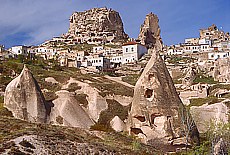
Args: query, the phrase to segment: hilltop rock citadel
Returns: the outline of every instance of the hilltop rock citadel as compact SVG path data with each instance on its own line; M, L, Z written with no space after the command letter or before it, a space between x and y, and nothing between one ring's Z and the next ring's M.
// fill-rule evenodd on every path
M78 42L79 43L85 43L83 42L92 43L110 43L114 42L123 41L122 42L128 39L128 35L124 33L123 23L119 14L119 13L111 9L103 8L95 8L90 10L82 12L74 12L70 18L70 26L68 31L69 32L64 35L69 39L73 39L73 40Z

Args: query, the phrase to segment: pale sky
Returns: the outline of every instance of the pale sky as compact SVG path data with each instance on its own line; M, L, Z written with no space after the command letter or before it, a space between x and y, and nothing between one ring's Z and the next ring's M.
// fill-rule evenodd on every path
M69 23L69 18L72 13L76 11L82 11L90 9L94 7L106 7L111 8L119 12L124 24L125 31L131 38L137 38L140 28L140 26L144 21L146 14L152 12L158 16L160 21L161 33L164 43L168 45L174 44L182 42L185 38L194 37L199 37L199 28L205 28L215 23L220 28L221 26L224 31L229 32L230 30L230 0L0 0L1 3L0 8L0 43L8 47L15 45L34 45L39 44L45 41L68 31Z

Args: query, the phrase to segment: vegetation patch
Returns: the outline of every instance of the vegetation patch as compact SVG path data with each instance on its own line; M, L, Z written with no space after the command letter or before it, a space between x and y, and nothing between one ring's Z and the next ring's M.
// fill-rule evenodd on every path
M193 82L194 83L200 83L215 84L219 82L215 81L214 82L214 78L209 76L205 76L202 74L198 74Z
M126 77L122 77L122 81L126 82L134 86L135 86L136 82L137 82L139 77L141 76L137 74L131 74L129 75L124 76Z
M56 116L56 121L60 124L62 125L63 123L63 117L59 116L57 118Z
M98 122L93 128L94 129L105 131L110 131L111 129L110 125L110 121L116 116L117 116L122 120L124 121L128 116L128 111L130 110L131 106L123 106L118 102L115 100L108 99L106 100L108 104L108 109L101 112Z
M86 98L89 96L86 94L76 94L75 97L78 102L84 107L87 108L88 104L88 102Z
M96 81L98 82L94 82L90 84L91 86L96 88L100 91L100 95L104 97L107 95L114 95L112 94L116 95L131 96L132 98L134 91L133 93L133 89L129 87L123 85L110 80L103 77L101 77L101 78Z
M77 90L81 89L81 85L80 87L77 83L70 83L67 89L69 92L75 92Z
M191 104L190 102L189 107L194 106L199 106L203 105L207 103L210 105L211 104L218 103L224 100L222 99L220 99L214 96L210 96L206 98L195 98L190 100Z

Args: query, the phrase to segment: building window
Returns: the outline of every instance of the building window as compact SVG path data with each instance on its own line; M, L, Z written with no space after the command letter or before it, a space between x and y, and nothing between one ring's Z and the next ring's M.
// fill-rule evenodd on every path
M131 49L132 53L134 50L133 46Z
M126 52L128 52L128 48L126 48Z

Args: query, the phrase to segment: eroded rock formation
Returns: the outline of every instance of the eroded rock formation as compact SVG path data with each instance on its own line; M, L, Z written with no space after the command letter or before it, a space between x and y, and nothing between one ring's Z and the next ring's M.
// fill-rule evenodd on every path
M160 33L159 20L156 14L151 13L147 15L144 22L141 26L140 31L140 33L138 37L138 40L140 40L141 44L146 45L147 49L152 48L155 46L157 40L161 41Z
M51 111L50 118L50 122L56 124L67 126L76 127L86 128L90 128L94 123L90 118L89 116L83 109L79 104L77 100L75 99L75 95L65 90L62 90L57 92L56 93L58 97L58 98L53 101L54 106Z
M125 40L129 37L125 34L122 20L118 12L115 11L111 9L103 8L95 8L82 12L74 12L70 18L70 25L68 33L66 35L67 37L92 42L114 42L118 41Z
M191 66L188 70L188 71L182 81L182 84L186 87L188 87L192 85L194 80L195 80L196 76L196 72L194 68L192 67Z
M132 132L137 135L145 135L147 140L153 140L160 139L161 143L168 144L170 140L175 140L179 138L185 138L186 133L195 137L199 140L199 134L197 130L196 126L189 113L185 109L177 93L169 73L159 53L162 48L161 41L156 39L155 49L149 49L152 50L152 56L139 79L136 84L134 92L134 96L131 109L127 123L127 127L128 131ZM173 144L173 142L170 143Z
M218 59L215 63L215 65L212 75L213 76L215 81L224 82L230 82L230 59L228 58L224 58L222 59Z
M47 114L46 109L45 100L38 84L36 80L33 76L32 74L26 66L25 65L20 75L10 82L7 86L5 92L4 102L4 106L12 112L14 117L28 121L32 122L45 123L47 120Z

